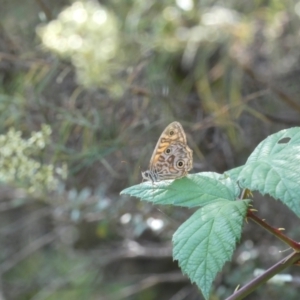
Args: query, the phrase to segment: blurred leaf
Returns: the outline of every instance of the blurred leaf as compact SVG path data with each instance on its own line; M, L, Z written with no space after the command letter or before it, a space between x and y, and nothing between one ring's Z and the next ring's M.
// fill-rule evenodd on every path
M90 188L86 187L84 188L80 191L78 195L78 199L79 203L83 203L84 202L90 197L91 197L92 193L92 190Z
M71 220L75 222L78 222L80 218L81 214L81 213L79 209L73 209L71 212Z

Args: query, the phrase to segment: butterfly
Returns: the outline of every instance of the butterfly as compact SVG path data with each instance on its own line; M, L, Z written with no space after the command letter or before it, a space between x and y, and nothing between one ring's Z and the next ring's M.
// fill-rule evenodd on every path
M157 143L149 164L149 170L142 172L142 176L144 180L155 182L163 180L172 179L177 179L186 176L189 170L191 170L193 166L193 151L188 147L184 130L179 122L173 122L168 125L162 133Z

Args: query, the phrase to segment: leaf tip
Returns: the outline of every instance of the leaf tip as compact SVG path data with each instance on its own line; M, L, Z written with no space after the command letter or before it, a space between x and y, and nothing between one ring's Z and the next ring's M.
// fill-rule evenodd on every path
M123 195L128 194L128 188L123 189L121 192L120 190L120 195Z

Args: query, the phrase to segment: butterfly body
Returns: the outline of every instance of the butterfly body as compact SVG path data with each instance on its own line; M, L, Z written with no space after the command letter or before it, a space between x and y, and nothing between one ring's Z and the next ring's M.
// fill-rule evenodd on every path
M158 141L155 149L152 155L149 166L149 170L142 172L143 179L152 181L153 182L170 179L177 179L185 176L192 167L193 161L193 153L191 149L187 146L186 137L183 129L180 123L174 122L167 126L161 135Z

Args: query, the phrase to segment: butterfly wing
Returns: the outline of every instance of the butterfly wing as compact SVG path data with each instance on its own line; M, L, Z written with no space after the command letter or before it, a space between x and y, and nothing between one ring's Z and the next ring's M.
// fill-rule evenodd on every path
M150 160L149 167L150 170L154 170L153 169L154 164L158 161L161 154L165 151L168 146L175 142L179 142L185 145L187 144L186 137L185 133L180 123L178 122L173 122L167 126L159 138Z
M174 141L166 148L166 150L159 155L157 161L153 163L152 168L152 174L154 174L157 181L169 179L176 179L185 176L192 167L193 163L193 153L191 149L187 145L180 142Z

